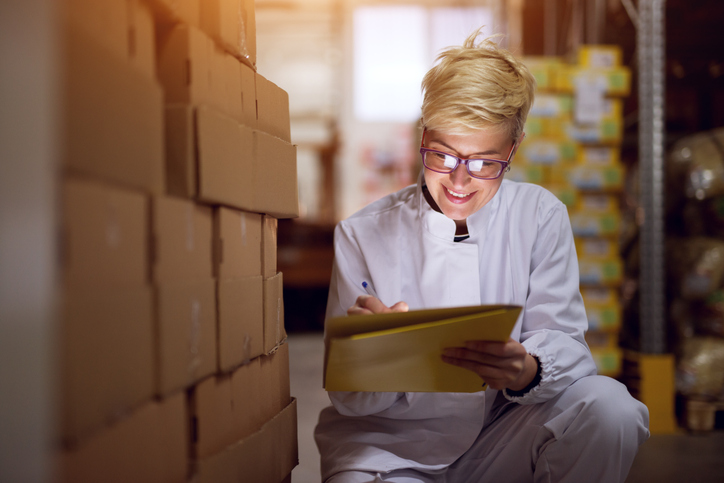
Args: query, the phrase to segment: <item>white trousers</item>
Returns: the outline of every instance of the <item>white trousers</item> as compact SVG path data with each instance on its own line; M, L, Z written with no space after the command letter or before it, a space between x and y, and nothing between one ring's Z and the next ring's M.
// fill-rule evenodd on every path
M484 427L474 444L466 453L444 471L434 474L428 474L413 470L397 470L385 473L372 473L355 471L339 473L328 479L326 483L371 483L375 482L414 483L534 482L541 483L624 482L639 447L648 437L648 410L643 404L631 397L624 385L610 378L602 376L588 376L577 381L555 398L544 403L525 406L509 402L501 396L495 401L490 423Z

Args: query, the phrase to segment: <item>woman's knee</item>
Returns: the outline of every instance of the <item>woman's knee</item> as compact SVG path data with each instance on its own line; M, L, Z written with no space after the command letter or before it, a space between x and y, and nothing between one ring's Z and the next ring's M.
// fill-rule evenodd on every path
M635 429L639 432L641 437L645 439L648 434L648 410L644 404L632 397L625 386L612 378L604 376L590 376L581 379L570 387L575 394L573 396L583 401L582 411L586 419L592 422L596 420L598 428L615 436L630 432Z

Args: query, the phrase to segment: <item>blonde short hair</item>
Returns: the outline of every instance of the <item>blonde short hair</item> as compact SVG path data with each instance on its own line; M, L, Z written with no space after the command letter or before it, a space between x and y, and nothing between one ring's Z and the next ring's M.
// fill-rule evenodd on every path
M451 47L442 52L436 59L440 62L427 72L422 82L424 96L422 108L422 123L425 128L453 134L464 134L479 130L506 130L515 141L522 133L529 110L534 98L535 80L527 68L508 51L500 47L489 37L476 44L481 28L468 37L462 46Z

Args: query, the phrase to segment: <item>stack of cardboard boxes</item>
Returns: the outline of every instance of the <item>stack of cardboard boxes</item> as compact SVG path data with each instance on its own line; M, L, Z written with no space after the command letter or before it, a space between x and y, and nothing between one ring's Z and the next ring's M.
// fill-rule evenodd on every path
M62 268L62 317L59 333L59 436L57 481L252 482L287 482L297 461L296 406L289 390L289 362L282 299L282 275L276 267L277 219L298 216L296 148L291 144L288 95L255 71L254 0L63 0L62 7L63 75L61 108L63 164L60 174L62 201L59 249Z
M568 207L579 263L581 291L585 302L589 325L587 340L601 374L616 376L621 372L622 352L617 343L622 317L619 291L623 280L623 267L618 240L622 223L620 196L624 186L624 169L619 157L623 131L622 97L628 95L630 88L630 71L621 64L621 51L617 46L585 45L580 48L576 63L566 63L558 58L541 57L523 59L538 82L536 98L525 127L527 138L520 148L508 178L541 184L558 196Z

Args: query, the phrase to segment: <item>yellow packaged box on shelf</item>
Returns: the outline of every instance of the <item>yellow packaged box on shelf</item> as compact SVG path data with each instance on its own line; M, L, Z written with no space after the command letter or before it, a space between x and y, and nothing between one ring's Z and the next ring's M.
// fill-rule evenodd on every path
M593 358L598 370L598 374L613 377L620 375L622 367L623 351L619 348L600 348L592 347L591 351Z
M529 140L536 138L566 139L570 137L567 132L567 127L571 122L570 117L551 118L541 117L529 116L524 127L524 131Z
M607 332L616 331L621 327L622 317L622 308L617 289L609 287L581 287L581 294L583 298L589 325L589 330L593 330Z
M585 237L577 237L575 241L576 252L579 258L598 259L611 259L619 256L618 242L614 239L608 238L601 238L595 237L591 238Z
M612 258L604 259L579 257L579 277L581 285L605 286L609 287L621 285L623 278L623 261L619 258Z
M616 166L620 165L620 148L615 146L582 146L578 153L579 153L578 164L594 165L601 166Z
M591 213L620 213L620 209L618 197L616 195L597 193L585 193L585 192L580 195L580 205L579 209Z
M536 81L536 86L539 91L548 91L555 90L555 79L558 66L562 64L562 59L555 57L529 56L521 59L534 77Z
M616 192L623 189L624 179L624 167L621 165L600 166L586 165L577 165L570 168L564 173L569 184L581 190L608 192Z
M578 54L578 61L581 66L601 68L609 68L621 66L622 62L622 50L620 46L614 45L602 45L583 45L579 47Z
M589 329L585 335L585 339L590 349L603 349L618 348L618 343L619 335L618 331L603 331L592 329L589 324Z
M517 182L524 182L542 185L546 180L544 166L518 163L511 164L511 171L505 175L505 178Z
M563 184L550 184L545 187L550 191L570 209L572 209L577 206L579 195L578 190L570 186Z
M521 144L518 150L517 157L523 159L529 163L536 164L552 165L573 164L578 155L577 151L578 147L576 143L567 140L559 139L537 138L539 139L531 139Z
M569 94L540 93L536 95L534 102L531 107L529 114L531 116L550 118L557 118L570 116L573 110L573 97Z
M623 123L621 119L605 119L597 123L591 124L580 124L572 122L564 122L561 126L561 130L568 138L581 143L602 144L620 144L623 137Z
M579 237L614 237L619 234L622 224L622 217L620 213L614 212L606 212L596 213L578 209L570 214L570 221L574 236Z
M576 84L583 81L589 83L600 83L603 89L603 93L608 96L627 96L630 94L631 82L631 71L628 67L620 66L609 68L584 67L567 65L560 65L555 76L555 90L565 93L575 92Z

